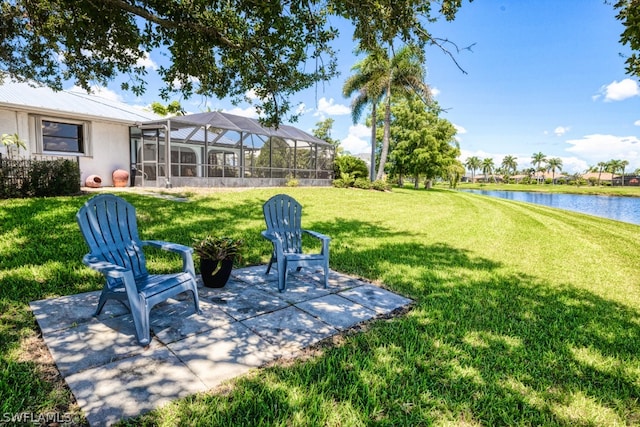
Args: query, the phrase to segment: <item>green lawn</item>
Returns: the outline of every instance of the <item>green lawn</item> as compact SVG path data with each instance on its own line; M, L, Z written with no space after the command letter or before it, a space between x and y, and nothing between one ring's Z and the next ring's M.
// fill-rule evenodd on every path
M469 425L639 425L640 421L640 226L506 200L453 191L396 189L390 193L328 188L282 188L213 193L206 196L193 196L185 203L135 194L123 195L137 207L142 238L159 238L187 244L208 233L241 237L249 243L244 262L249 265L267 262L270 245L259 236L263 226L261 203L277 192L289 193L304 205L303 225L331 236L331 268L366 278L417 301L412 309L396 318L374 321L361 330L319 346L300 360L280 362L229 383L227 387L181 400L130 422L137 425ZM73 215L88 196L0 201L0 413L74 411L71 393L61 385L38 339L37 324L27 306L30 300L100 289L102 279L80 263L85 248ZM167 271L180 265L177 260L155 252L149 255L152 270Z

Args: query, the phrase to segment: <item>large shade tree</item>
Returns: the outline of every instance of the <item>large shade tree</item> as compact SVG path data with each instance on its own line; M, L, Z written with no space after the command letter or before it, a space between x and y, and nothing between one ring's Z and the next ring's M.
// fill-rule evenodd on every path
M425 177L425 187L430 189L433 178L444 177L449 179L451 172L459 172L457 167L461 163L456 159L460 154L459 145L455 137L457 131L449 121L438 116L439 112L437 105L426 105L419 97L415 96L407 99L402 99L392 105L393 119L391 126L391 133L394 144L390 162L395 170L400 169L396 163L400 163L402 172L414 175L414 186L418 188L420 175ZM450 168L455 164L456 169Z
M338 33L327 18L331 15L341 17L353 23L353 37L363 49L370 50L382 43L398 40L420 46L446 43L431 35L427 27L438 15L452 21L462 0L396 0L392 2L377 0L339 0L257 1L235 0L226 1L194 0L186 1L120 0L80 1L76 0L11 0L0 3L0 75L42 83L59 90L68 82L89 90L94 85L104 85L118 77L124 77L122 87L139 94L145 90L148 81L143 63L152 52L162 51L168 63L157 70L165 84L161 94L166 101L177 93L187 98L194 95L228 97L237 102L247 99L245 93L255 93L256 105L265 124L277 125L294 110L290 100L294 93L336 76L336 55L331 46Z

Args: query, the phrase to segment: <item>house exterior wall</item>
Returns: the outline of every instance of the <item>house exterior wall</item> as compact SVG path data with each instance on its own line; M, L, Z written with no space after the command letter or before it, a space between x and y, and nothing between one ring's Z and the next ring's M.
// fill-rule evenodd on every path
M38 155L77 159L79 164L82 186L90 175L98 175L102 180L102 186L113 186L112 174L115 169L122 169L129 171L130 166L129 151L129 125L84 118L52 113L47 113L46 117L62 120L80 120L89 124L88 138L86 142L89 146L87 154L55 153L40 153L37 146L37 130L36 112L19 111L4 109L0 109L0 133L18 134L20 138L26 142L28 151L21 150L20 155L24 157ZM7 148L1 145L0 152L3 156L7 156Z
M91 132L92 156L80 156L79 161L81 177L81 181L83 185L87 177L94 174L101 177L103 186L113 186L112 174L116 169L130 170L129 137L129 126L125 125L91 121Z

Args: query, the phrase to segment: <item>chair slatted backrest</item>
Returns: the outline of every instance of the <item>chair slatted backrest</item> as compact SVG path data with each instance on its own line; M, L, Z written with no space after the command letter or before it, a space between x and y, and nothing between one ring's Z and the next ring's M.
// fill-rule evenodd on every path
M90 249L90 253L97 258L123 267L132 270L136 279L148 275L145 258L137 228L136 212L134 206L121 198L110 194L103 194L94 197L87 201L77 214L77 219L82 233ZM113 281L110 285L117 285L120 281Z
M272 232L282 241L284 253L301 253L302 249L302 235L301 228L302 207L296 200L289 196L282 194L271 197L263 206L263 211L266 224L268 231Z

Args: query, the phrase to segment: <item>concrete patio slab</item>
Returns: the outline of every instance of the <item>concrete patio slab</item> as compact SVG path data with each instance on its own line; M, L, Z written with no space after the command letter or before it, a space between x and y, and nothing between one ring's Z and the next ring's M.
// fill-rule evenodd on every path
M340 293L341 296L373 310L380 314L384 314L411 303L411 300L379 287L369 284L351 288Z
M168 345L169 350L174 354L209 388L215 387L226 380L245 373L249 370L260 366L278 357L281 352L277 347L264 340L240 322L236 322L211 330L206 333L192 336Z
M69 386L91 426L109 425L121 419L136 416L178 398L215 387L227 380L283 356L292 354L359 323L410 304L410 300L359 279L331 271L328 288L323 288L323 273L304 269L289 275L286 292L278 292L275 272L265 276L266 266L254 266L233 271L231 279L223 289L212 289L199 286L200 313L195 312L191 294L184 293L155 306L150 313L152 340L146 348L137 343L132 317L123 303L109 300L100 316L93 317L100 291L31 302L30 306L39 324L45 341L61 374Z
M295 306L289 306L289 307L270 313L243 321L244 325L253 330L266 340L281 349L289 352L296 351L314 344L323 339L335 334L337 330L323 321L306 313Z
M166 347L148 348L138 355L80 372L65 378L90 425L95 426L108 426L124 418L130 417L159 407L175 399L206 390L208 387Z
M372 318L378 314L374 311L343 297L333 294L322 297L298 303L296 306L316 317L321 319L339 330L345 330L357 324Z
M38 323L43 333L64 329L92 320L98 303L100 292L89 292L68 296L31 302L30 305ZM109 301L104 307L101 313L98 317L99 320L123 315L129 312L127 307L119 302L113 301Z

